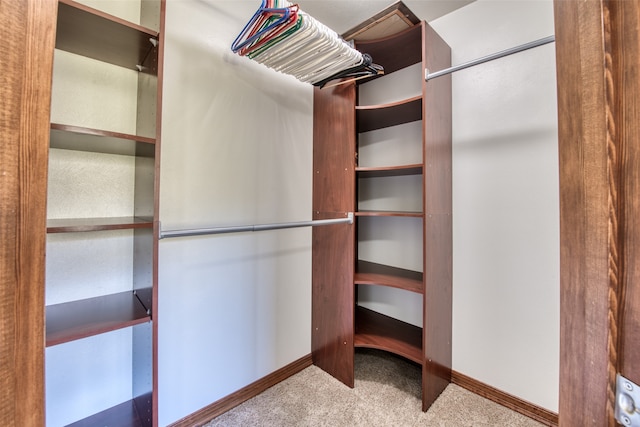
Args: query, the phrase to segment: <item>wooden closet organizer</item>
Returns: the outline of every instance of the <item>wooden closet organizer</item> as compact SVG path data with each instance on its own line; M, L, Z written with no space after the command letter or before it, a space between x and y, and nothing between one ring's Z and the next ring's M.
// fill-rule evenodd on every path
M98 345L90 341L103 334L130 329L131 343L122 348L118 346L99 350L110 354L112 359L130 359L130 379L122 381L130 385L92 384L89 378L82 379L82 389L69 392L69 385L60 390L49 384L54 395L76 395L102 389L118 389L118 394L129 394L129 399L72 422L72 426L113 425L148 426L157 425L157 330L156 315L159 153L162 81L162 49L164 22L164 0L137 0L136 8L140 8L140 23L132 22L71 0L58 0L56 47L73 65L73 72L78 80L91 80L84 68L88 63L102 74L95 84L101 91L122 91L121 99L132 100L132 114L122 126L127 130L109 128L113 122L102 118L112 116L122 103L97 100L101 110L95 126L85 126L79 106L73 114L64 113L65 123L50 123L50 156L56 154L56 162L50 162L49 179L58 182L48 202L50 209L47 222L48 239L58 242L46 257L55 259L47 269L47 293L55 294L52 287L64 288L65 301L54 295L56 301L46 306L47 371L67 375L57 361L74 359L78 349L92 351ZM87 94L63 89L64 100L57 105L85 105ZM105 287L106 280L95 270L106 259L118 260L106 265L121 267L107 272L117 278ZM103 190L115 195L114 183L125 183L127 189L105 204ZM70 398L65 408L74 418L82 404ZM126 176L112 176L103 165L117 163ZM93 183L93 175L100 176L98 188L87 190L82 178ZM92 277L74 273L77 264ZM79 164L78 159L91 158L91 166ZM105 245L105 241L119 239L118 246ZM50 359L52 349L60 356ZM59 190L62 185L67 189L63 195ZM97 374L92 368L90 376Z
M422 409L427 410L451 380L452 288L451 114L451 81L449 76L428 82L424 81L425 69L438 70L450 66L450 48L427 23L421 21L407 29L380 39L356 42L356 47L386 69L381 79L412 66L421 68L420 94L384 104L358 105L358 90L368 81L360 81L323 89L314 88L313 219L331 218L355 211L356 223L313 229L312 258L312 351L314 363L350 387L354 387L354 347L367 347L385 350L409 359L422 366ZM372 218L387 227L385 221L411 221L422 247L422 271L415 271L359 258L358 246L359 227ZM393 132L401 125L422 121L421 143L422 159L410 164L363 166L358 165L359 141L363 134L385 128ZM365 180L401 177L416 176L422 187L421 212L402 209L368 210L359 207L358 189ZM422 328L401 321L360 306L357 298L359 286L384 286L422 295Z

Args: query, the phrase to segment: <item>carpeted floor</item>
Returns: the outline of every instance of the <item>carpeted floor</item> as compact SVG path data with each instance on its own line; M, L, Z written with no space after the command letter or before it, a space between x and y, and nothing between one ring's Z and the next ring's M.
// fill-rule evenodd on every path
M450 385L427 413L421 411L420 367L382 351L358 349L355 358L355 388L351 389L313 365L250 400L211 421L205 427L222 426L276 426L280 427L297 426L356 426L379 427L394 426L481 427L507 426L512 427L541 427L539 423L485 399L455 385Z

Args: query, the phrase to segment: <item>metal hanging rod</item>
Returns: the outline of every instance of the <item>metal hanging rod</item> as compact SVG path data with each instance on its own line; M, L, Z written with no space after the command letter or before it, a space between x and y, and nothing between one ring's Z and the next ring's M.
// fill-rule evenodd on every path
M427 70L425 72L425 80L427 81L431 79L439 77L464 69L500 58L526 50L544 45L555 41L555 36L552 35L547 37L534 41L515 47L511 48L470 61L465 63L432 73Z
M353 212L349 212L346 218L342 218L293 222L236 226L221 227L194 229L174 230L160 231L160 239L168 238L194 236L232 233L261 231L281 229L305 227L310 226L320 226L344 223L352 224L354 216Z

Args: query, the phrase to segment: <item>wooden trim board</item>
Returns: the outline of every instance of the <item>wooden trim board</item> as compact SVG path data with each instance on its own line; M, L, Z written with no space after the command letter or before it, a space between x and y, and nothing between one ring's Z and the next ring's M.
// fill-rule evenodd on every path
M552 412L536 405L504 392L459 372L452 371L451 382L471 392L503 406L537 421L547 426L558 427L558 414Z
M246 401L258 395L271 387L293 375L312 365L312 359L311 354L309 354L264 377L194 413L175 422L169 427L189 427L202 425L210 421L214 418L228 411Z

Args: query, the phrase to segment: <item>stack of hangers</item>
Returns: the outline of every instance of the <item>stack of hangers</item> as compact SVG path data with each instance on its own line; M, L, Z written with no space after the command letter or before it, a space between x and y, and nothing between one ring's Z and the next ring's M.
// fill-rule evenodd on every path
M231 49L240 55L246 56L275 70L295 76L298 80L322 87L331 80L346 78L359 78L384 74L383 68L373 63L370 56L359 52L339 37L336 33L301 10L297 4L292 4L284 0L262 0L262 4L232 44Z

